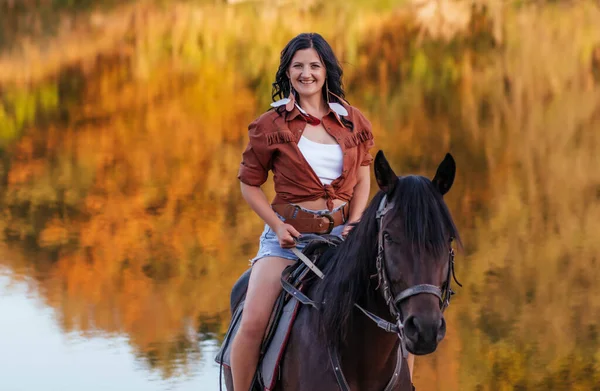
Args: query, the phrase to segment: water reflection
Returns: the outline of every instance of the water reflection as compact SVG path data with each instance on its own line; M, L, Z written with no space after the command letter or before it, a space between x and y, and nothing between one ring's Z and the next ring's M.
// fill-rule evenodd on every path
M211 357L229 321L227 292L256 250L261 223L241 200L236 174L248 122L267 107L269 84L285 35L289 13L264 15L258 24L256 15L232 8L212 8L200 12L189 4L172 13L147 11L142 17L134 13L133 39L125 49L93 56L89 64L62 67L36 86L5 88L0 102L1 170L1 228L6 245L1 254L0 389L32 391L41 386L51 389L216 389L217 373ZM372 119L377 144L400 172L430 174L443 155L451 150L457 161L458 177L447 201L465 240L466 251L457 258L457 272L464 285L448 311L448 334L437 353L417 360L416 388L428 390L596 390L600 382L599 285L600 146L599 9L582 3L556 11L552 6L506 8L500 21L482 10L472 15L471 30L446 43L421 37L409 13L378 12L372 24L347 10L324 8L315 22L325 30L346 62L349 99ZM337 34L326 13L343 22L343 34ZM492 34L493 22L503 23L502 37Z
M0 270L0 313L4 314L0 325L0 363L1 371L0 388L4 391L35 390L41 389L54 390L175 390L216 390L218 386L216 367L212 360L218 345L218 340L208 339L195 344L194 352L183 352L189 361L187 365L176 360L172 364L177 368L186 367L186 372L166 376L150 366L146 358L140 358L131 345L130 336L125 333L107 333L101 329L63 333L58 326L56 312L42 303L34 283L30 280L15 282L14 273L3 266Z

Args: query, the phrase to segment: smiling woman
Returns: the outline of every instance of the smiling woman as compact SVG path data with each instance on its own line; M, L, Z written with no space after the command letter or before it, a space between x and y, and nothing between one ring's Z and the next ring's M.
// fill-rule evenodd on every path
M288 71L288 76L294 89L302 96L306 99L310 99L321 94L323 87L325 83L326 73L325 69L316 50L313 47L308 49L298 50L294 55L290 69Z
M321 35L314 33L296 35L281 52L280 65L273 84L273 108L249 125L249 142L243 156L238 177L241 182L242 194L250 206L265 223L257 255L251 261L253 265L240 328L233 342L231 362L235 389L250 389L257 363L259 347L275 300L281 290L280 275L284 268L298 259L290 248L302 249L304 244L296 244L295 239L312 235L333 234L342 237L358 222L366 206L370 188L369 167L373 159L368 150L374 145L370 122L343 98L342 69L332 49ZM266 181L269 171L273 171L276 196L270 204L260 186Z

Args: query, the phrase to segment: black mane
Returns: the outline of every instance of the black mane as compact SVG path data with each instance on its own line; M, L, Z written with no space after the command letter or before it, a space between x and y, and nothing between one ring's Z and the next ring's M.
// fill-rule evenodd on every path
M340 347L352 325L355 302L368 307L378 293L374 290L378 280L369 278L376 273L375 260L376 260L378 231L376 213L384 193L379 191L364 212L360 222L353 228L347 238L333 251L328 251L319 262L323 267L325 279L315 284L312 298L317 302L324 303L320 319L320 326L325 333L328 342L335 347ZM441 195L427 178L420 176L400 177L393 195L386 201L395 204L391 212L395 220L402 219L401 228L397 231L404 233L400 243L407 243L406 250L418 254L427 254L438 256L449 250L448 234L460 244L459 235L450 213Z

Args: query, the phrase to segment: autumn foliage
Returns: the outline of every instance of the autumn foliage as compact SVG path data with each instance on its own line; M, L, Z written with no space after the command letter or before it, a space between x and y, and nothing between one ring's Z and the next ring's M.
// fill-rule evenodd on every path
M2 232L10 248L28 255L14 258L7 266L37 278L41 297L56 311L64 330L126 334L140 357L167 377L177 375L199 356L199 338L221 338L228 321L228 290L256 251L261 222L242 201L236 175L249 121L269 107L271 83L284 42L300 31L318 30L332 43L344 66L348 99L366 113L374 125L376 143L401 172L429 175L448 150L457 158L458 177L447 201L460 227L466 247L457 260L457 273L464 284L448 312L449 333L436 354L417 359L416 388L431 390L595 390L600 381L598 257L600 253L600 53L600 8L591 2L515 4L477 1L454 26L437 33L426 25L428 13L410 6L339 9L317 2L307 9L180 4L167 8L134 3L104 13L93 28L77 27L77 33L91 37L85 50L78 51L80 42L65 29L50 45L71 45L77 57L52 51L47 66L37 61L27 72L19 72L37 47L11 48L0 54L0 135L2 139ZM95 40L94 28L108 33ZM286 23L293 16L298 25Z

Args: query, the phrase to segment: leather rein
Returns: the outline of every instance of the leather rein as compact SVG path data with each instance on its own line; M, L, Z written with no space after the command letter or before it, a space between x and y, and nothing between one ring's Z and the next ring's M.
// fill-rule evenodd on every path
M354 305L379 327L387 332L397 334L400 343L394 371L384 391L392 391L399 381L402 364L402 360L407 358L408 354L402 316L399 306L401 302L413 296L421 294L433 294L439 299L442 312L449 306L451 297L455 292L450 288L451 277L459 286L463 286L456 279L454 267L454 250L450 246L449 255L449 266L446 280L441 287L429 284L418 284L404 290L397 295L393 294L387 273L385 259L383 224L383 218L395 205L386 201L388 196L384 195L377 210L376 215L378 230L378 249L376 261L377 276L379 284L377 289L381 289L385 301L388 306L390 314L395 318L395 323L390 322L374 314L356 303ZM346 380L341 367L339 352L330 347L329 352L330 359L338 385L342 391L351 391ZM302 303L318 308L317 304L282 278L283 288ZM291 248L293 252L314 272L322 279L324 278L322 272L303 254L295 248Z

